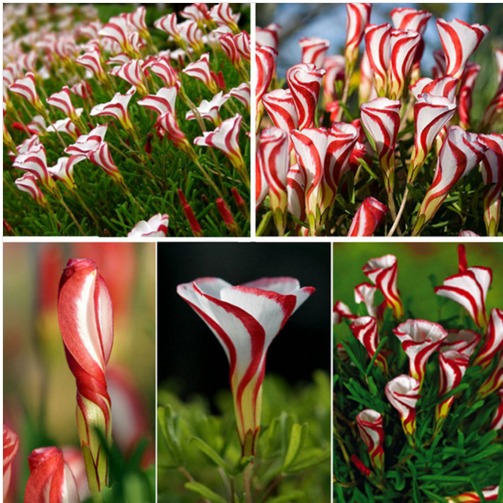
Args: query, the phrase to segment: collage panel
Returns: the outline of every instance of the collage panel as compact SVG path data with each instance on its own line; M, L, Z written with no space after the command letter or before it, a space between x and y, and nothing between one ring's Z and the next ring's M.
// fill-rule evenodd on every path
M334 401L333 473L334 481L333 502L356 501L446 501L455 503L497 500L502 479L503 453L501 438L503 423L503 288L499 279L503 257L503 243L464 244L444 243L356 243L333 245Z
M502 121L503 78L502 25L497 21L503 12L500 4L457 3L404 6L394 3L265 3L256 5L257 118L256 215L258 236L360 237L365 236L409 237L462 236L503 236L500 217L503 176L503 150Z
M250 3L192 4L162 3L142 5L127 3L64 4L18 3L3 6L4 158L4 234L10 236L185 237L218 237L249 236L250 170L250 34Z
M66 503L117 502L133 503L155 501L155 364L155 244L113 243L88 243L67 244L43 243L8 243L3 246L3 423L4 503Z
M206 243L160 243L158 254L158 503L205 501L217 502L240 501L244 503L285 501L330 502L331 403L330 378L330 246L326 244Z

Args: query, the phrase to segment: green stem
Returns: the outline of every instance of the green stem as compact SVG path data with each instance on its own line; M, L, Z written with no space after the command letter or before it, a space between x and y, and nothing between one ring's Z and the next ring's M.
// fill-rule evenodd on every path
M251 491L251 464L250 464L245 468L244 473L244 485L245 499L246 503L253 503Z
M407 201L409 193L409 189L407 185L403 196L403 198L402 203L400 207L399 212L395 219L392 227L388 234L388 237L394 236L393 235L395 231L398 227L400 220L405 208Z

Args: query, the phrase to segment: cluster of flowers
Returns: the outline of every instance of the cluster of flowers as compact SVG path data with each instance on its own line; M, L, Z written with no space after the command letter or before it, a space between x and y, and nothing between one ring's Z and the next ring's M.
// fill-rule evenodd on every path
M353 4L347 4L347 37L344 55L327 55L329 41L318 37L300 39L303 60L286 71L287 89L276 88L276 64L280 26L275 23L257 31L256 84L258 145L256 171L256 201L258 210L268 195L268 210L263 222L265 228L272 214L278 234L283 235L286 230L301 235L321 235L371 236L390 215L384 233L390 236L395 233L418 235L425 229L456 184L479 165L482 179L477 186L482 195L486 230L489 235L496 235L500 219L500 206L503 178L503 135L489 133L490 128L501 118L503 107L503 51L496 51L499 73L499 86L478 127L479 134L469 132L473 90L481 66L468 60L489 33L488 27L457 20L447 21L437 18L436 25L443 49L434 52L436 64L431 78L420 76L420 65L425 46L422 36L432 14L410 8L396 8L391 11L392 22L379 25L370 24L372 4ZM351 83L363 39L365 44L359 72L359 117L351 121L348 99L356 88ZM413 200L407 208L410 188L420 174L427 189L421 204ZM274 126L259 130L264 108L270 118L263 122ZM428 167L436 156L436 167L432 179ZM399 212L395 202L400 200L396 191L399 184L402 197ZM404 212L408 217L404 227L399 226ZM337 203L344 209L342 214L335 213ZM379 177L372 169L373 162L380 172ZM446 225L443 232L453 233ZM340 121L345 115L348 122Z
M468 267L464 245L459 246L459 273L445 279L442 285L435 288L436 294L456 302L464 308L478 327L480 333L466 329L446 330L441 324L425 320L413 319L402 321L405 313L397 286L398 263L395 256L388 255L370 260L362 269L371 282L358 285L354 290L356 303L365 305L369 316L358 316L353 314L348 306L339 300L334 306L333 315L334 325L345 319L349 320L352 334L364 347L370 359L374 358L374 364L386 375L391 374L388 363L389 349L381 349L379 332L382 327L385 309L391 308L397 324L393 331L409 361L409 375L400 375L389 380L385 387L385 394L388 401L399 413L404 432L410 444L414 447L416 427L416 405L420 398L428 361L434 353L438 352L439 385L438 402L435 409L435 426L434 437L438 435L455 399L452 393L445 400L441 398L459 386L469 365L480 366L482 370L490 372L476 393L477 400L495 393L499 395L500 403L493 415L489 428L496 430L503 429L503 310L493 308L489 314L486 309L486 296L492 282L492 269L478 266ZM356 416L356 423L362 440L367 447L371 464L378 474L383 473L385 452L384 445L385 432L383 414L371 409L364 409ZM355 462L363 474L370 475L371 470L355 457ZM343 345L337 344L338 357L345 361L348 356ZM483 491L487 499L498 492L498 487L489 487ZM385 300L381 305L375 306L374 298L377 291L381 292ZM494 360L498 360L493 369L488 369Z
M197 195L218 199L217 207L228 228L229 217L236 226L226 199L230 195L222 180L230 178L235 207L246 215L246 205L236 187L241 187L245 198L249 188L248 168L241 151L239 139L244 113L248 118L250 97L249 74L250 46L248 33L238 28L239 14L234 14L228 4L222 3L209 9L205 4L193 4L179 13L186 20L179 23L176 12L157 19L153 24L176 50L158 50L146 25L146 8L142 6L130 13L110 18L107 24L100 23L92 7L51 6L51 15L61 19L53 25L42 23L49 18L49 7L38 4L34 17L26 14L27 5L10 6L4 13L3 138L14 167L26 173L15 182L16 187L29 195L45 211L53 215L48 195L63 205L82 234L81 219L76 217L65 201L62 190L88 214L95 226L94 232L102 233L103 219L85 203L81 187L77 187L74 178L74 167L85 160L100 168L132 205L145 214L143 203L134 198L124 178L134 174L128 172L127 160L132 159L136 165L135 193L147 197L182 190L182 180L177 188L166 182L166 170L160 158L171 145L186 156L204 183ZM132 232L132 236L167 235L169 216L161 213L147 222L141 222ZM203 230L182 191L180 198L183 211L195 236L203 236ZM199 136L191 140L184 131L190 126L190 121L197 121ZM17 22L20 18L26 20L29 33L16 37ZM202 164L195 146L210 151L211 163ZM233 89L225 80L242 82ZM188 110L183 118L176 114L184 107ZM14 139L22 135L25 139L19 144ZM78 21L76 11L85 21ZM107 194L99 194L104 201Z
M100 432L111 447L112 439L112 411L117 410L123 416L127 424L114 412L120 423L114 434L115 442L124 453L131 454L140 439L144 437L148 427L146 418L141 405L142 401L129 373L121 367L107 368L113 344L113 314L112 301L106 284L93 261L88 259L70 259L61 277L58 299L59 324L68 365L76 380L77 390L77 424L81 449L72 446L58 447L53 446L36 448L28 457L30 475L24 492L24 501L78 503L92 497L94 501L102 501L101 494L108 481L108 458L100 437ZM11 483L13 463L21 442L15 432L4 424L3 439L3 462L4 470L3 489L5 502ZM143 459L148 462L152 461L151 457ZM111 396L115 404L112 410Z

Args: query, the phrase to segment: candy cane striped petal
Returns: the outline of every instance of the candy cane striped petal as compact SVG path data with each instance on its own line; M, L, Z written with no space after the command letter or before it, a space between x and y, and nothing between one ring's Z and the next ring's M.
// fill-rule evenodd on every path
M387 206L381 203L373 197L369 197L363 201L354 217L347 235L348 237L367 236L372 236L377 228L383 221L388 210Z
M499 351L503 349L503 310L496 309L492 309L487 330L485 337L484 343L474 362L475 365L480 365L484 367L488 366Z
M262 101L264 107L275 126L289 133L294 129L298 129L298 121L297 114L293 98L290 90L276 89L264 95Z
M381 470L384 466L384 442L385 434L383 424L383 416L378 412L371 409L365 409L358 414L356 418L357 426L361 437L367 447L370 459L372 464L377 470Z
M416 404L420 397L420 385L419 381L412 377L405 375L401 375L388 382L385 388L385 393L390 403L399 413L404 431L408 437L414 434L416 427Z

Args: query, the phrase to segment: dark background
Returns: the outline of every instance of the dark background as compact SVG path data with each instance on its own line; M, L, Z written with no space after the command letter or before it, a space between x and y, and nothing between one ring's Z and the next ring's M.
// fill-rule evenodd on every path
M330 244L234 243L181 243L158 243L158 377L159 385L168 378L171 386L175 385L180 398L185 400L196 394L201 394L211 399L219 389L227 389L229 385L229 365L225 354L215 336L188 304L176 294L176 286L204 276L220 277L230 283L236 285L267 276L291 276L299 279L301 286L313 286L317 291L298 309L272 343L268 352L266 373L277 373L292 383L310 380L314 369L330 370L331 307L330 302Z

